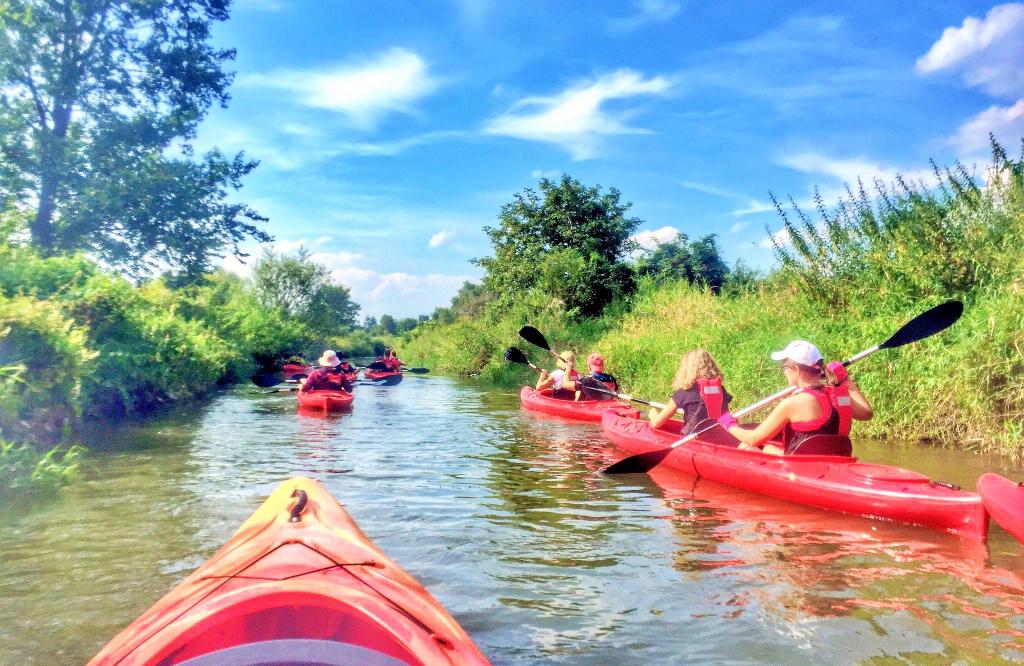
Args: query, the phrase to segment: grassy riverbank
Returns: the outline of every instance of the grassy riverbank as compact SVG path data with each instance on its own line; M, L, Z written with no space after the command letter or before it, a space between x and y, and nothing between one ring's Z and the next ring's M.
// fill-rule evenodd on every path
M573 348L579 356L599 350L628 392L654 400L666 399L681 354L692 348L703 347L715 355L740 406L777 391L783 378L767 355L796 337L814 341L829 358L842 359L882 342L901 325L926 308L953 297L965 301L965 316L946 332L906 348L879 353L857 365L852 372L874 404L876 419L856 426L856 435L933 441L955 447L1024 456L1024 269L1018 250L1024 238L1024 166L1001 155L997 145L993 182L983 190L962 170L937 171L939 186L925 190L897 182L874 200L860 191L833 212L822 211L814 222L801 211L784 211L787 243L779 242L780 267L743 289L717 294L682 280L663 284L647 283L594 318L570 316L527 294L514 306L491 307L480 316L417 328L403 347L405 356L443 371L505 383L533 382L536 376L524 366L505 363L501 355L506 346L521 346L538 364L553 367L549 356L518 338L517 329L528 322L541 330L555 349Z

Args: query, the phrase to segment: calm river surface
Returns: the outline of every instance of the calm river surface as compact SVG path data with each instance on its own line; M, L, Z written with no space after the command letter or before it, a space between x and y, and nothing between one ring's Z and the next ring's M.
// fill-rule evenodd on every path
M410 376L395 388L360 386L353 413L327 418L296 415L294 395L236 387L205 403L144 424L111 432L80 481L57 499L37 506L8 507L0 512L0 664L82 664L116 633L211 555L278 484L292 475L312 476L323 482L378 545L430 589L496 664L861 663L1024 663L1024 548L995 526L987 546L938 533L807 509L673 474L608 479L596 471L620 456L593 425L545 420L520 411L517 392L443 378ZM902 465L971 489L981 472L992 469L1020 479L1024 472L995 459L937 450L857 442L857 453L866 460Z

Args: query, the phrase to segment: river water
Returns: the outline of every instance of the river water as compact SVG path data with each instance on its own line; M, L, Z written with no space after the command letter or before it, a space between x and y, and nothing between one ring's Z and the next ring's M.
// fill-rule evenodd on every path
M294 474L319 478L379 546L429 589L496 664L863 663L1024 663L1024 547L994 526L988 544L969 543L941 533L808 509L669 473L611 478L596 472L622 455L604 440L597 425L548 420L520 411L517 392L445 378L409 376L397 387L360 386L352 413L325 418L296 414L294 395L237 387L157 420L96 435L85 477L53 501L0 509L0 664L82 664L121 629L210 556L279 483ZM981 472L992 469L1019 479L1024 472L993 458L909 446L856 442L861 459L902 465L971 489Z

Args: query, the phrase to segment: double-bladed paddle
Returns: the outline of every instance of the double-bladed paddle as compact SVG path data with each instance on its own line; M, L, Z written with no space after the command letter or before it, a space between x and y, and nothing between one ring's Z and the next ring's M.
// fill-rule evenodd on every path
M530 362L528 358L523 351L515 347L506 348L504 355L506 361L527 365L534 370L540 372L542 369Z
M963 304L959 301L948 301L922 313L903 326L884 342L861 352L844 361L842 366L846 367L881 350L897 348L929 337L948 328L960 318L963 312ZM604 470L606 474L641 473L647 472L659 464L676 448L719 426L716 423L675 442L668 447L627 457L615 463ZM798 387L790 386L747 407L732 413L737 418L758 410L769 404L794 392Z
M560 359L557 353L552 350L543 334L534 327L528 325L522 327L518 333L524 340L536 346L546 350L554 357Z

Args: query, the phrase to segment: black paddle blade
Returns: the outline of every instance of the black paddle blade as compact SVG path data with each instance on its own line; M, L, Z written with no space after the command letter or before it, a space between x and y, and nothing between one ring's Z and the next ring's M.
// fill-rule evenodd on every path
M429 368L417 367L404 367L402 370L409 373L416 374L426 374L430 372Z
M545 337L535 328L531 326L524 326L518 332L521 338L534 345L549 351L552 351Z
M504 356L505 360L514 363L529 364L529 361L524 352L516 347L511 347L506 349Z
M879 345L879 349L887 349L901 346L918 341L942 331L954 324L961 316L963 312L963 302L952 300L936 306L915 317L883 343Z
M661 463L673 450L670 446L652 451L627 457L613 464L604 470L603 473L612 475L617 474L646 473Z
M261 388L268 388L283 383L284 381L281 377L271 373L261 373L252 376L251 379L255 385Z
M585 397L592 400L610 400L616 397L616 393L610 390L607 385L592 377L586 376L579 380L577 383Z

